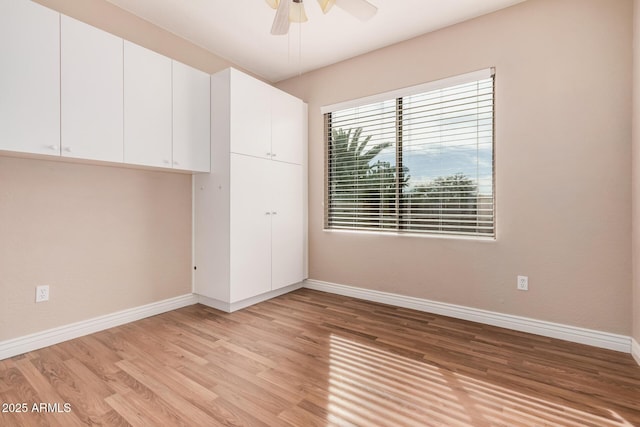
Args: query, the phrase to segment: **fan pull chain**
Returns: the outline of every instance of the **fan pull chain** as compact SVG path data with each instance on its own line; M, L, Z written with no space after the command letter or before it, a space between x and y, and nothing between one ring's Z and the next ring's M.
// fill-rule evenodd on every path
M299 31L298 52L298 66L299 70L298 72L298 76L301 76L302 72L302 50L301 46L302 42L302 25L300 22L299 27Z
M289 65L291 62L291 31L288 31L287 34L287 58Z

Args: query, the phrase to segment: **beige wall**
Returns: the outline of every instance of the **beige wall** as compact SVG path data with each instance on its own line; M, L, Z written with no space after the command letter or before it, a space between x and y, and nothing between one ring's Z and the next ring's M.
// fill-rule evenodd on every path
M185 294L191 293L191 176L182 174L5 157L0 154L0 341ZM40 0L39 3L207 72L214 72L227 67L229 63L102 0ZM35 305L35 285L50 284L51 301Z
M191 179L190 175L6 157L0 156L0 295L0 341L184 294L191 293ZM50 285L50 302L35 304L35 285Z
M633 133L632 146L633 144L632 167L633 172L632 179L632 186L633 208L632 212L633 230L633 250L632 254L633 274L633 320L632 335L636 342L640 343L640 0L634 0L633 20L634 24L633 47L633 116L632 114Z
M627 335L631 334L631 218L630 157L632 0L533 0L280 83L279 87L303 98L309 105L310 278L395 293ZM323 138L321 106L492 66L496 67L496 150L497 241L408 237L323 231ZM517 274L529 275L529 292L516 291Z

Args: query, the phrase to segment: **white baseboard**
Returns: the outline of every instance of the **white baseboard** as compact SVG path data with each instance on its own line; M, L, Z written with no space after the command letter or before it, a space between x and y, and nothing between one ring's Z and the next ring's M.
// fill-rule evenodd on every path
M484 310L384 292L313 280L308 280L304 283L307 288L372 301L460 319L472 321L553 338L563 339L569 341L627 353L631 353L631 337L555 323L517 316L488 311ZM640 348L636 347L636 360L640 360Z
M194 294L188 294L94 318L87 320L0 342L0 360L103 330L194 304L199 303L227 312L232 312L303 287L322 291L447 316L565 340L628 353L640 364L640 343L631 337L511 315L384 292L313 280L306 281L232 304Z
M631 353L636 362L640 365L640 344L636 340L632 338Z
M228 313L231 312L230 308L230 304L225 302L198 294L193 294L196 296L198 303L218 310L223 311Z
M173 310L197 303L197 298L193 293L180 296L132 308L59 327L17 338L0 341L0 360L28 352L103 330Z
M201 295L196 295L199 303L228 313L236 311L241 309L293 291L303 287L304 282L298 283L269 292L237 302L229 303Z

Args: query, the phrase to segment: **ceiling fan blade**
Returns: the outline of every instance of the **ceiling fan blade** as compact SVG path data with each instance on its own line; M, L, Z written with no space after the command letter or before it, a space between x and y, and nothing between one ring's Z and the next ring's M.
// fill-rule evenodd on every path
M335 5L341 8L351 14L355 17L362 21L366 21L372 18L377 12L377 7L372 4L366 0L335 0Z
M279 2L275 17L273 23L271 31L271 35L283 35L288 33L290 23L289 20L290 0L283 0Z

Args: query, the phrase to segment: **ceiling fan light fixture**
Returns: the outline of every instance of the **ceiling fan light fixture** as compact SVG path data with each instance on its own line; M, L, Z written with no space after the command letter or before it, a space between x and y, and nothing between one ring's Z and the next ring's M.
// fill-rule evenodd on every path
M298 23L307 22L308 20L304 7L302 0L292 0L289 11L289 21L291 22Z
M317 0L324 14L328 13L335 3L335 0Z
M290 23L302 23L308 21L304 6L303 0L265 0L270 7L276 8L276 15L273 22L271 30L271 35L283 35L288 34ZM370 20L377 12L377 7L366 0L316 0L325 14L335 5L362 21Z

